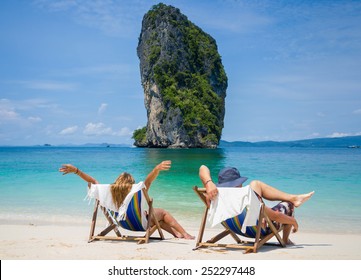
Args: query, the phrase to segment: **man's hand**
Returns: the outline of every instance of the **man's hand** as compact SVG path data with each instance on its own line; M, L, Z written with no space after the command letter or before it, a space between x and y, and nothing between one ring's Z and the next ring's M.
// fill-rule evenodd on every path
M295 219L295 224L294 222L292 232L295 233L298 231L298 224L296 220Z
M216 198L218 194L218 190L216 186L213 182L214 181L208 181L206 185L206 193L205 198L206 196L206 202L209 209L210 206L210 202Z

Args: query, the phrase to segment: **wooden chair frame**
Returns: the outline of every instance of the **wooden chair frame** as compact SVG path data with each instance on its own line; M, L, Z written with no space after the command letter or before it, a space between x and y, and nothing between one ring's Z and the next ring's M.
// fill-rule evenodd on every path
M125 241L137 241L137 244L141 244L148 243L150 239L164 240L164 236L162 230L158 221L155 216L153 205L153 199L149 197L148 192L144 189L142 189L145 198L149 207L148 210L148 224L144 236L134 236L122 235L119 229L120 226L116 223L105 208L101 206L99 200L95 200L95 204L92 219L89 238L88 242L92 242L96 240L102 240ZM108 226L104 229L97 235L94 234L95 230L99 207L101 209L104 215L108 222ZM152 237L153 233L158 229L159 237ZM113 230L117 236L107 236L107 234ZM156 224L150 227L150 222L151 216Z
M258 223L256 232L256 236L254 241L242 241L235 232L232 231L226 224L222 223L222 225L225 229L220 233L205 242L202 242L203 237L207 220L208 209L205 196L206 192L206 188L198 188L196 185L193 189L203 202L205 204L205 208L202 219L197 240L196 243L196 247L192 250L196 250L200 248L211 247L219 247L239 249L244 249L246 253L254 252L255 253L264 245L279 245L283 247L286 246L283 240L278 233L284 228L282 226L277 230L265 212L265 206L262 202L261 205L258 221L265 219L267 223L271 230L271 233L265 236L261 236L261 222ZM231 235L233 239L238 243L236 244L223 244L215 243L229 235ZM279 243L275 244L265 243L275 236Z

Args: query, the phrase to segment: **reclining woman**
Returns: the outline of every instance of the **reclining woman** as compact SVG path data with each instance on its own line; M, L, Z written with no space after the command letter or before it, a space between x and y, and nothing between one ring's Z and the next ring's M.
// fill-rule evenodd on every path
M185 230L176 220L170 213L163 209L159 208L154 208L154 212L156 218L160 224L161 228L165 230L177 238L194 239L194 237L187 233ZM135 181L132 175L125 172L120 174L114 183L110 186L113 201L114 205L118 208L121 206L126 196L130 192ZM76 167L70 164L63 164L59 170L61 172L65 175L69 173L73 173L77 175L88 183L88 187L90 188L92 184L100 184L97 180L82 171ZM158 175L160 171L169 170L171 166L171 161L167 160L162 162L155 167L147 176L144 182L147 191L150 189L151 183L155 180ZM150 226L152 226L156 223L152 219L150 222Z

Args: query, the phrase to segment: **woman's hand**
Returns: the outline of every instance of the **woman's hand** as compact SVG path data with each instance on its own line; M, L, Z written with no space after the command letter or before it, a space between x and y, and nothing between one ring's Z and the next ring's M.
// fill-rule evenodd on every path
M162 171L169 170L171 167L171 161L169 160L165 160L167 161L163 161L154 168L158 171Z
M151 184L155 179L158 175L160 171L162 171L169 170L171 167L171 161L169 160L165 160L167 161L162 161L160 164L156 165L152 171L148 174L144 182L146 186L147 189L149 189L151 185Z
M78 170L79 169L74 166L70 164L63 164L61 168L60 167L59 172L63 172L63 175L65 175L69 173L76 173Z

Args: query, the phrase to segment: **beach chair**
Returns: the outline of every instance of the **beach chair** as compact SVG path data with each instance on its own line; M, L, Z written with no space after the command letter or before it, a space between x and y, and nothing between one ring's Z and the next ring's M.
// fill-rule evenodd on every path
M148 192L144 188L134 193L131 199L126 210L126 214L123 220L117 212L109 209L100 205L100 201L96 199L93 213L89 239L88 243L97 240L131 241L137 241L138 244L148 243L150 239L164 240L164 236L159 223L155 216L153 206L153 199L149 197ZM109 224L98 234L94 234L95 231L99 207ZM149 222L152 217L155 222L154 226L150 227L150 223L146 222L146 227L142 221L142 212L143 214L142 204L147 206L146 212ZM133 232L145 232L145 235L125 235L120 232L120 228ZM151 236L158 230L159 237L155 237ZM108 234L113 231L116 236L109 236ZM142 199L146 199L146 203L142 203Z
M205 207L200 227L198 236L194 250L201 248L212 247L219 247L239 249L245 249L244 253L256 252L264 245L279 245L285 248L285 244L279 234L279 232L283 229L281 225L279 229L277 229L266 214L265 211L265 205L256 198L256 201L251 202L258 204L259 214L254 226L247 226L245 230L242 231L242 226L248 211L247 207L239 214L233 217L224 220L220 223L223 226L224 230L207 241L202 242L206 226L208 213L209 210L207 206L205 194L207 189L195 187L192 188L195 192L204 203ZM227 236L231 236L236 243L230 243L222 244L216 243ZM278 242L279 243L265 243L275 236ZM263 220L265 220L268 228L264 229L261 226ZM247 238L247 240L241 240L239 236Z

